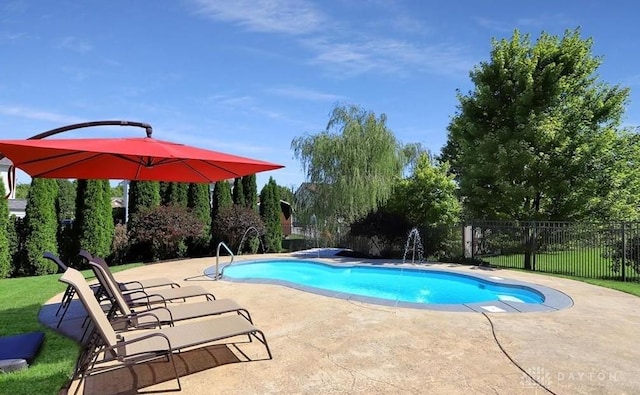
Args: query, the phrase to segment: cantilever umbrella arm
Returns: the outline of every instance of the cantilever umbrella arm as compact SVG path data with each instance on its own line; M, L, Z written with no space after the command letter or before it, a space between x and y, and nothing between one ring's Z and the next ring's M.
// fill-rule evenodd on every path
M82 128L100 126L127 126L140 127L145 129L147 137L152 137L152 129L151 125L144 123L132 121L112 120L107 120L105 121L97 121L87 122L69 125L50 130L36 135L28 138L29 139L40 139L48 137L57 134L68 131Z
M152 129L151 125L145 123L133 121L111 120L106 120L104 121L96 121L73 124L57 128L47 131L41 133L28 138L28 140L41 139L54 135L68 131L82 128L100 126L127 126L140 127L145 129L147 137L152 137ZM9 197L13 188L13 184L15 181L15 167L12 165L9 170L8 178L9 180L9 192L5 198ZM0 152L0 159L2 159L6 156Z

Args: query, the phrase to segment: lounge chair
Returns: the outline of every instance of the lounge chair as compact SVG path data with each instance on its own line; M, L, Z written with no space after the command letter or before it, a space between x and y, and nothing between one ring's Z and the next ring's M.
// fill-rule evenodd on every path
M131 291L150 288L169 286L172 288L180 287L179 284L167 278L161 277L157 277L159 278L154 278L142 280L136 280L125 282L116 281L119 287L123 291ZM78 254L89 262L94 258L92 254L85 250L81 250ZM108 266L104 260L100 259L101 263L106 270L109 270Z
M69 308L74 296L75 292L72 286L68 286L64 293L60 304L55 314L57 316L62 309L62 314L56 326L58 328L61 324ZM43 255L44 258L52 261L57 264L61 272L65 272L68 268L66 264L64 264L58 256L50 252L45 252ZM98 285L96 285L91 287L93 292L97 294L101 292Z
M143 305L149 308L154 304L162 304L166 306L168 302L179 300L185 301L188 298L204 296L208 300L215 300L215 296L204 288L199 286L186 286L184 287L161 289L154 288L150 289L145 288L122 293L124 300L129 307L139 306ZM100 258L94 257L88 262L104 289L106 283L118 284L106 263ZM107 295L111 298L111 302L115 307L115 302L112 295Z
M68 286L65 291L62 298L60 305L57 310L55 315L57 316L62 309L62 314L60 318L56 327L59 327L67 311L70 306L72 300L75 293L74 288L70 286ZM52 261L57 264L59 268L63 273L67 270L67 266L60 260L58 256L50 252L45 252L43 255L44 258Z
M265 346L269 359L273 358L263 332L239 315L220 316L160 329L126 332L117 334L105 316L99 303L95 298L82 274L75 269L69 268L59 280L74 288L94 324L95 329L89 342L85 344L77 363L73 378L79 378L80 382L94 371L100 355L104 352L105 362L117 361L126 365L146 362L164 357L172 363L179 391L181 386L175 362L173 358L173 353L185 349L239 336L248 336L250 341L255 338ZM113 369L113 365L109 364L105 369Z
M115 309L111 314L110 318L113 324L120 322L124 323L126 327L130 327L137 328L149 326L173 325L175 322L208 316L234 312L242 316L250 322L253 323L249 312L230 299L218 299L210 301L189 303L173 304L170 303L165 306L157 307L153 307L145 310L137 309L131 309L125 300L125 296L120 288L116 286L108 276L102 275L103 286L120 314L116 316Z

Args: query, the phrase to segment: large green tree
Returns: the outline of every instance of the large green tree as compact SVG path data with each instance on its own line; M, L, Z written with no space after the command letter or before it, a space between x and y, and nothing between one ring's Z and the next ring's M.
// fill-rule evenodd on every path
M466 215L471 218L531 220L544 219L554 220L609 219L623 215L627 218L637 218L640 195L638 187L638 138L618 129L630 90L599 81L596 71L603 61L592 53L593 39L581 39L579 30L572 30L559 37L544 33L533 43L528 35L521 35L517 30L510 39L494 40L489 60L478 65L469 75L476 88L467 94L458 93L459 107L448 128L448 138L442 157L451 164L451 171L455 174Z
M57 220L56 207L57 187L56 180L48 179L33 178L28 192L25 220L25 233L26 267L23 274L28 275L39 275L56 273L58 269L56 264L47 259L43 258L43 254L48 251L57 254Z
M12 259L10 249L8 231L9 226L14 226L9 220L9 212L7 199L4 198L6 193L4 183L0 178L0 279L8 277L11 273L12 269Z
M378 118L374 113L353 105L348 106L336 106L332 111L326 130L316 134L295 138L291 145L295 157L301 162L306 174L307 181L313 186L309 189L314 195L308 201L312 205L306 209L320 220L332 218L341 218L349 222L374 210L389 198L394 182L401 176L405 161L402 147L386 124L386 117L383 113Z
M27 199L28 193L30 188L30 184L22 183L18 183L15 187L15 198L18 199Z

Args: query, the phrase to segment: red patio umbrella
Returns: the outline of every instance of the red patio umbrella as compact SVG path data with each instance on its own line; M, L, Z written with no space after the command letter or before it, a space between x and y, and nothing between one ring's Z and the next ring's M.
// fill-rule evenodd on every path
M235 178L260 172L282 168L281 165L151 138L151 127L143 123L134 126L146 125L148 138L103 138L0 140L0 153L10 159L16 168L21 169L32 177L48 178L103 179L113 179L209 183L230 178ZM120 121L101 121L88 126L113 124ZM71 130L88 124L79 124L58 129ZM48 132L33 138L45 137L54 133ZM132 123L123 122L122 126L133 126Z

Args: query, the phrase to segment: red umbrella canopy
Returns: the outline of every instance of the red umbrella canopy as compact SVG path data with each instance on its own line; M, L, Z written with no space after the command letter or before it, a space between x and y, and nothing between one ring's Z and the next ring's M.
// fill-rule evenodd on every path
M146 137L142 138L53 139L19 140L0 140L0 153L10 159L16 168L21 169L32 177L48 178L103 179L114 179L209 183L225 179L234 178L280 168L284 166L276 164Z

